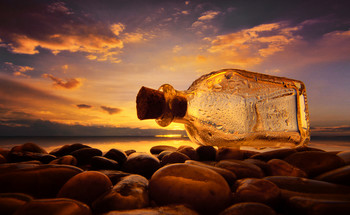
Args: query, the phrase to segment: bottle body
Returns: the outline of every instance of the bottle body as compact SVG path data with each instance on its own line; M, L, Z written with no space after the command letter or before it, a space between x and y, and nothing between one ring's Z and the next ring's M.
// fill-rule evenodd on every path
M228 69L215 72L205 75L198 79L185 91L176 91L169 85L163 85L160 89L165 95L169 94L168 99L168 115L165 114L156 120L160 126L165 126L172 122L176 122L183 123L190 139L195 142L201 145L226 146L252 146L257 148L270 147L292 147L305 144L310 140L309 127L309 118L305 87L302 82L295 80L239 70ZM171 110L177 107L172 104L172 99L175 95L186 99L187 103L187 108L185 113L178 117L171 114Z

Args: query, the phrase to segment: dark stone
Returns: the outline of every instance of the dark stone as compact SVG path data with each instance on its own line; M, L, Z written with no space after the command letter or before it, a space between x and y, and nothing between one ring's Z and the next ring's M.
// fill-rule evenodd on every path
M110 149L104 156L104 157L114 160L120 164L122 164L126 161L127 157L126 153L124 151L116 149Z
M217 161L226 160L228 159L241 160L243 159L243 155L239 149L240 148L232 147L219 147L217 151L216 158Z
M246 178L260 178L264 177L264 174L262 170L257 166L253 164L246 162L238 160L221 160L215 165L218 167L226 169L234 173L237 177L237 179Z
M31 168L39 166L39 164L27 163L7 163L3 164L0 164L0 174L4 173L8 173L10 171L23 169L27 168Z
M0 193L0 214L3 215L11 215L22 206L33 199L31 196L25 194L17 193Z
M241 203L235 204L226 209L219 214L221 215L276 215L276 213L273 209L266 205L261 203L253 202L244 202L246 203Z
M72 152L71 155L75 157L77 159L79 167L81 165L85 165L90 163L92 157L97 156L101 156L102 154L102 153L99 149L93 148L81 148L83 149L79 149Z
M338 184L342 184L345 185L350 186L350 165L346 165L348 166L341 167L324 173L320 175L315 178L316 180L325 181Z
M186 155L180 152L176 151L175 151L168 154L163 157L160 163L162 167L163 166L168 164L177 163L183 163L187 160L190 160L190 158Z
M167 155L173 152L174 151L163 151L157 155L157 157L160 161L165 155Z
M212 146L205 146L204 145L197 147L196 150L199 160L204 161L212 161L216 160L216 149Z
M38 153L47 154L47 151L38 145L34 143L26 143L19 146L16 146L11 149L11 152L27 152Z
M74 156L70 155L65 155L65 156L58 158L50 162L50 164L60 164L69 165L76 166L77 164L77 160Z
M108 192L104 194L94 201L92 207L94 211L99 213L103 213L114 210L120 210L137 209L146 207L149 205L148 188L148 180L142 176L138 175L130 175L125 177L119 182Z
M261 152L246 150L240 150L243 157L243 159L248 159L252 157L252 156L260 153Z
M177 149L176 147L165 145L156 145L158 146L153 146L150 150L151 154L159 154L163 151L176 151Z
M283 159L288 156L292 154L298 152L294 149L279 149L271 151L263 152L252 156L249 158L262 160L264 161L268 161L272 159Z
M244 161L255 165L259 167L260 169L261 167L261 169L265 175L269 175L271 174L270 167L267 163L267 162L257 159L249 158L250 159L245 159Z
M86 171L76 175L66 182L62 187L57 195L58 198L67 198L74 199L80 201L89 205L104 193L108 191L112 188L112 184L108 177L101 172L93 171Z
M1 154L0 155L0 164L7 163L7 159Z
M188 160L184 163L188 164L200 166L208 168L218 173L223 177L224 177L226 181L230 187L235 183L237 178L235 174L232 172L226 169L217 167L210 165L206 164L202 162L192 160Z
M192 207L202 213L210 214L214 214L220 211L229 205L232 196L230 188L224 178L219 174L214 171L204 167L187 164L172 164L161 168L151 177L149 184L149 190L151 199L155 201L158 205L181 204L186 204Z
M277 176L291 176L302 177L306 178L307 176L307 174L302 170L294 166L283 160L277 159L272 159L267 162L267 163L270 167L270 175Z
M307 151L317 151L326 152L324 150L316 148L305 146L299 146L295 148L298 152Z
M198 160L198 156L195 149L193 147L189 146L180 146L177 150L177 151L182 153L186 155L192 160Z
M150 154L146 153L137 153L135 152L128 156L128 157L123 166L122 170L131 173L139 174L147 178L151 177L154 172L160 167L160 161L154 156Z
M28 194L36 198L52 198L56 196L58 192L61 188L69 179L82 171L81 169L76 167L63 165L42 165L20 169L22 168L14 168L6 172L0 173L0 192L3 193L15 193L15 192Z
M306 151L302 152L299 152L292 154L284 159L286 161L292 165L295 166L304 171L310 176L308 177L313 177L323 173L330 170L338 168L344 165L344 161L339 157L336 155L325 152L313 151Z
M235 186L237 187L236 191L235 192L235 200L239 202L258 202L270 205L275 205L278 201L278 199L280 195L280 190L278 186L271 182L267 180L262 179L250 178L245 178L247 179L242 179L237 181Z
M337 153L337 156L343 159L345 164L348 165L350 164L350 151L345 151Z
M117 211L111 211L105 214L106 215L181 215L199 215L197 212L189 208L188 206L184 205L168 205L170 206L156 207L140 209Z
M100 156L95 156L91 158L91 168L95 170L103 169L107 169L116 170L120 169L120 166L117 161Z
M131 150L126 150L125 152L127 156L131 155L131 154L136 152L136 150L130 149Z
M26 204L18 210L16 211L14 215L70 215L90 215L92 214L89 207L81 202L70 199L56 198L58 199L37 199L30 202Z
M124 171L114 170L97 170L100 172L106 175L111 181L113 185L114 185L120 181L123 177L130 175L130 173L122 172Z
M90 148L92 147L79 143L74 143L76 144L66 145L65 145L57 149L56 149L49 153L58 157L59 157L71 154L74 151L85 148Z

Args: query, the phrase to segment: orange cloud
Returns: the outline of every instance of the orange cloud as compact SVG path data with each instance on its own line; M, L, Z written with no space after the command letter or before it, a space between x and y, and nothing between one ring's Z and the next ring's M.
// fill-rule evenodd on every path
M116 114L122 111L120 110L122 109L110 107L105 106L101 106L101 110L102 109L107 112L107 113L111 115Z
M79 79L75 78L66 79L66 81L63 81L62 79L52 76L54 75L48 74L43 74L42 76L45 78L49 78L54 82L54 86L63 88L67 89L71 89L80 87L81 83L81 81Z
M33 67L27 66L23 66L15 65L11 62L5 62L4 65L5 66L5 70L9 70L14 76L16 76L31 77L25 73L27 72L30 71L32 71L35 69Z
M210 10L203 13L202 14L194 23L192 23L191 29L196 30L196 33L200 35L206 32L216 33L219 30L215 26L209 23L212 20L218 15L221 13L218 11L214 11Z
M80 109L88 109L92 107L91 105L83 104L77 104L76 106Z

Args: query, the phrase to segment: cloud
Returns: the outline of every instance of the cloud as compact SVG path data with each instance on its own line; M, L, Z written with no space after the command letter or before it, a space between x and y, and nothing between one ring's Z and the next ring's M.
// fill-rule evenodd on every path
M50 74L44 74L41 76L45 78L49 78L53 81L54 86L63 88L68 89L72 89L77 88L81 86L81 82L78 78L74 78L66 79L66 81L65 81Z
M33 71L35 69L32 67L28 66L24 66L16 65L11 62L4 62L4 63L3 67L5 71L9 71L10 72L15 76L30 77L28 74L25 74L29 71Z
M27 54L35 54L39 53L38 47L49 49L52 53L57 54L63 51L80 52L96 55L98 60L99 56L106 57L107 53L112 52L116 53L115 51L123 48L123 43L116 35L118 24L112 25L112 29L107 25L91 19L90 17L82 12L76 13L67 7L65 3L58 1L48 5L46 1L25 2L11 1L0 2L0 20L7 20L4 22L0 23L0 35L1 41L12 53ZM109 55L114 62L116 57Z
M292 34L300 29L300 27L290 27L286 24L279 22L277 23L272 23L259 25L248 29L244 29L237 32L221 35L211 38L205 38L210 41L210 46L207 50L208 52L217 56L226 61L227 64L240 66L253 65L261 63L263 59L278 52L283 51L286 47L286 46L301 38Z
M350 125L341 125L337 126L331 126L315 127L311 127L311 134L314 135L350 135Z
M116 114L121 112L121 109L117 108L109 107L105 106L101 106L101 110L102 109L107 112L107 113L111 115Z
M191 29L196 31L197 34L201 35L205 33L216 33L218 30L218 28L214 25L209 22L214 19L216 16L220 14L220 12L219 11L215 11L211 10L203 13L201 15L196 21L192 23L191 28Z
M91 105L83 104L77 104L76 106L80 109L88 109L93 107Z
M220 15L220 12L218 11L207 11L203 13L198 19L198 21L202 21L214 19L219 13Z

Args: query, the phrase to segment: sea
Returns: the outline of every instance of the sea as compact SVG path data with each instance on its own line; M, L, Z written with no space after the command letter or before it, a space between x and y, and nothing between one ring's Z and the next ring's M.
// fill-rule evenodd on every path
M20 136L12 137L0 137L0 148L6 149L10 149L15 146L30 142L35 143L44 148L48 152L67 144L81 143L99 149L103 152L106 152L110 149L114 148L126 151L132 149L138 152L150 152L151 147L158 145L167 145L177 147L184 145L187 145L195 148L199 146L194 143L187 137L176 135L157 135L159 136L145 137L109 137L100 137L102 136L94 137L89 136L77 137L58 136L42 137L24 137ZM326 151L350 151L350 136L316 136L311 138L311 140L308 144L308 146L325 150ZM262 151L272 150L271 148L259 149L248 147L241 147L242 149Z

